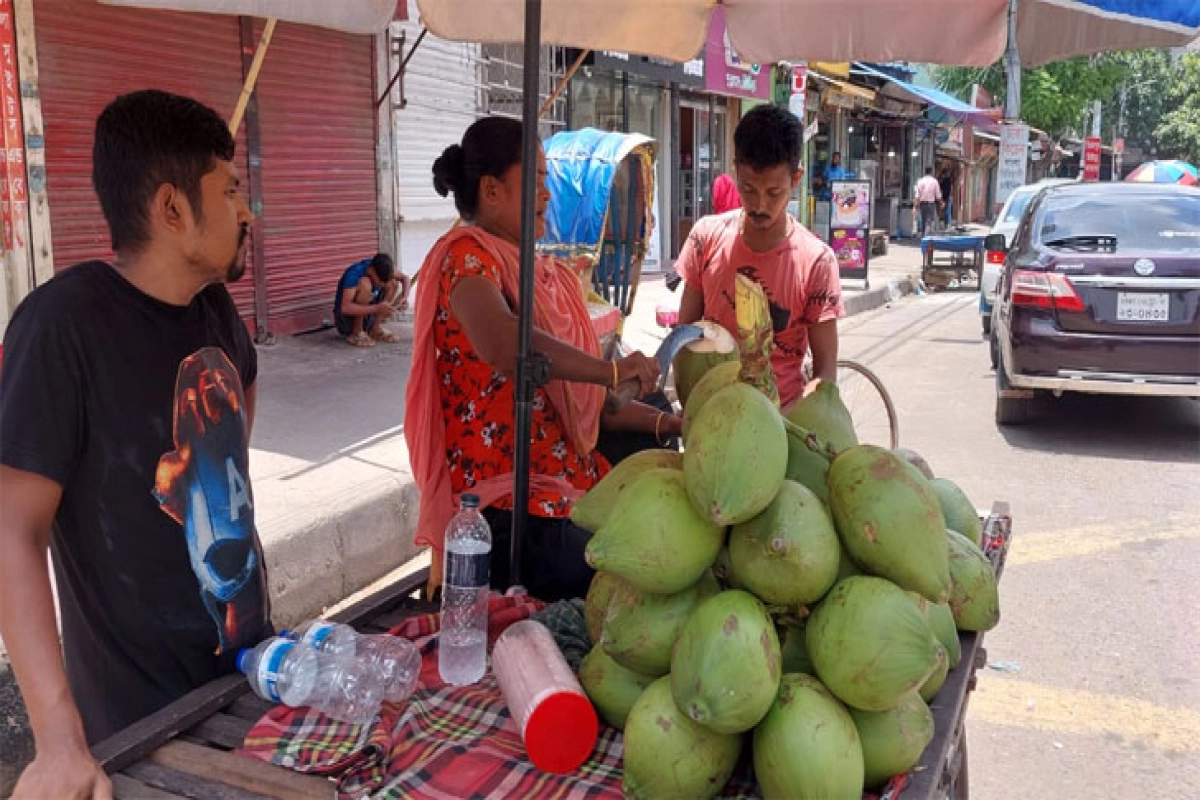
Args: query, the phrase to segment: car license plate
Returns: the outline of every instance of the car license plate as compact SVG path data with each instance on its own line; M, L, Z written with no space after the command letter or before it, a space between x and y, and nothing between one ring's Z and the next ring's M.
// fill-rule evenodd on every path
M1169 294L1163 293L1132 293L1120 292L1117 299L1117 321L1151 322L1164 321L1169 321Z

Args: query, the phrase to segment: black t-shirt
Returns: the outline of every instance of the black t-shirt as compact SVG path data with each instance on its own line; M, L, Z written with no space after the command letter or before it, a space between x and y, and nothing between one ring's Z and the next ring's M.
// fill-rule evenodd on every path
M270 635L269 600L262 551L255 527L249 478L244 389L256 380L257 354L224 286L205 288L186 308L166 304L140 292L107 263L89 262L72 267L32 293L18 308L7 331L0 380L0 463L50 478L63 487L51 544L61 612L67 674L90 742L101 740L213 678L232 671L238 649Z

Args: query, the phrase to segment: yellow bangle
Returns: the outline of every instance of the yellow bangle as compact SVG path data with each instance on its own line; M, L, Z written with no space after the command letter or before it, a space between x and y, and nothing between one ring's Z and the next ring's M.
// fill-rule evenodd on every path
M654 432L656 440L661 446L663 444L660 433L660 424L666 413L660 411L656 419Z
M611 361L613 373L612 389L614 392L618 388L619 380L618 366L616 360Z

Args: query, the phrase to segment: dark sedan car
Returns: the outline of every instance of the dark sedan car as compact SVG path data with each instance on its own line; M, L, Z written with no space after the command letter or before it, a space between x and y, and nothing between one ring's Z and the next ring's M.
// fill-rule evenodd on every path
M1038 392L1075 392L1200 397L1200 189L1173 185L1104 183L1053 187L1042 192L1026 210L1007 253L1000 284L992 344L997 376L996 421L1001 424L1019 424L1028 418L1032 401Z

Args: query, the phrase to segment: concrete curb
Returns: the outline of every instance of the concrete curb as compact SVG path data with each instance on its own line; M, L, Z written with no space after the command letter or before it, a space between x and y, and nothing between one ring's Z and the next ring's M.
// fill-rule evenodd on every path
M843 305L847 316L852 316L879 308L894 300L914 292L916 284L913 278L909 277L903 279L891 281L884 286L878 286L860 294L848 296L844 299Z

